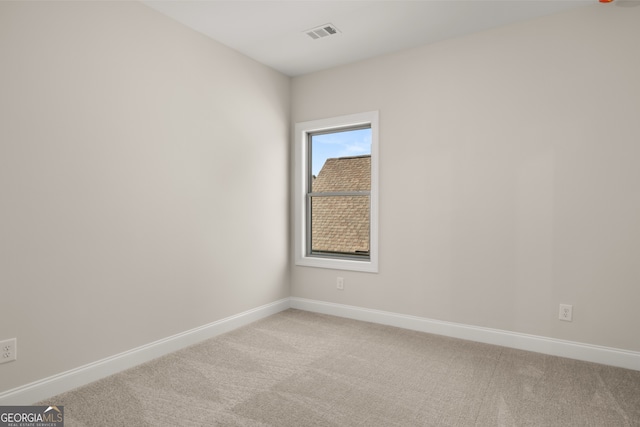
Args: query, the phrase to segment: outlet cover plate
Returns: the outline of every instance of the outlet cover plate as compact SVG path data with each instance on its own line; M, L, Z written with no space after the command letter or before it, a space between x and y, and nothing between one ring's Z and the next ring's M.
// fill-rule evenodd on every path
M565 321L572 321L572 305L564 304L560 304L559 309L559 319Z
M0 363L5 363L16 360L17 356L17 342L16 338L12 338L4 341L0 341Z

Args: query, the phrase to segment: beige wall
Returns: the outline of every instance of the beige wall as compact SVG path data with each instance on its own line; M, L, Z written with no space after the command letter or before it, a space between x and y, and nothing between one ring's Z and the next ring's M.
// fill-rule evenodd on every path
M640 57L638 53L640 7L606 7L596 4L575 11L439 43L294 79L292 86L293 122L375 110L380 111L380 274L368 274L292 266L292 292L294 296L630 350L639 351L640 299L640 126ZM574 322L558 321L558 304L574 304ZM345 277L345 291L336 290L336 276Z
M18 361L0 365L0 392L143 345L288 296L288 187L289 79L167 18L138 2L0 2L0 339L18 337Z

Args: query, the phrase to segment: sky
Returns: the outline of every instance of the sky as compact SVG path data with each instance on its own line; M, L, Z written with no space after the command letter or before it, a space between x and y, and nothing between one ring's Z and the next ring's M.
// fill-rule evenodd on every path
M329 134L313 135L311 144L312 150L312 174L316 176L318 175L327 158L333 158L371 154L371 129L359 129L357 130L343 131Z

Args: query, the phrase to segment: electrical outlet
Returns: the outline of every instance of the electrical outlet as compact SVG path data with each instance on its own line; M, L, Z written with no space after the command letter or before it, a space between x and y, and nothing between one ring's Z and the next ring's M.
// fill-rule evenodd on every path
M17 356L17 341L15 337L11 339L5 340L0 342L0 363L4 363L16 360Z
M559 319L565 321L572 321L572 305L562 304L560 304L559 309Z
M339 290L344 290L344 278L340 277L337 277L336 288Z

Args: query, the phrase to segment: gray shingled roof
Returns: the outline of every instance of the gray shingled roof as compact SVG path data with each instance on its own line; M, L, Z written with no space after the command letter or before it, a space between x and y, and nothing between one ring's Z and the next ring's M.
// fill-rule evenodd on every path
M312 251L369 254L369 222L370 196L331 196L329 197L314 197L312 203ZM328 158L314 182L312 192L354 191L370 191L371 161L371 155L335 158Z

